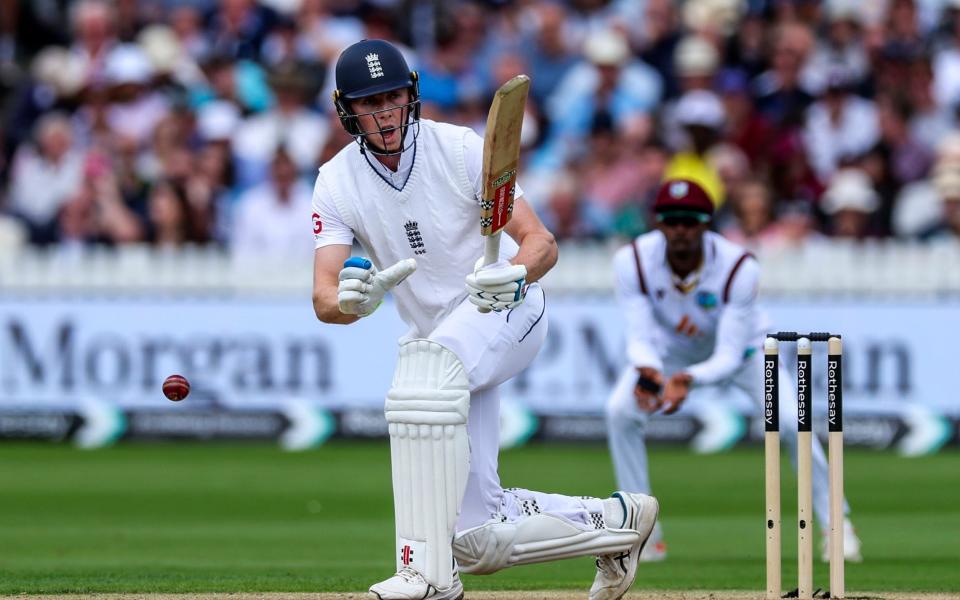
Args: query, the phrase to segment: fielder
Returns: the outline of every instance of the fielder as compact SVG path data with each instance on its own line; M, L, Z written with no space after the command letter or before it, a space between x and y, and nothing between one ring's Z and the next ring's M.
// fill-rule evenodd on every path
M336 64L334 102L343 127L356 139L320 168L314 192L315 274L313 304L320 321L347 325L374 312L388 291L393 291L399 313L410 329L400 341L399 358L384 407L390 435L396 533L396 574L370 587L370 596L382 600L461 599L463 590L458 571L485 574L510 566L597 554L597 573L590 591L590 599L620 599L634 580L639 554L656 521L658 502L648 495L616 492L607 500L502 488L497 471L499 427L499 385L518 374L534 359L544 340L547 327L543 292L537 280L557 262L556 243L517 190L513 216L506 228L499 262L482 268L483 241L479 227L483 140L471 130L420 118L417 78L396 48L382 40L364 40L345 49ZM369 253L369 259L349 256L355 237ZM478 306L493 311L481 315Z
M628 366L624 370L608 400L606 413L609 443L619 488L646 494L651 492L644 435L649 414L662 409L665 414L676 412L688 396L708 387L718 387L722 395L736 389L763 407L763 342L769 329L768 317L755 306L760 266L749 252L708 229L713 216L713 203L700 185L687 179L667 180L658 191L654 204L658 230L644 234L617 252L614 258L615 288L626 317ZM814 437L812 474L814 511L823 531L829 532L829 492L828 465L821 445ZM797 423L796 397L789 392L790 376L781 372L781 423ZM659 522L641 556L642 562L666 559L666 547ZM860 561L860 543L848 518L844 522L846 560ZM796 466L796 426L780 428ZM823 553L826 561L827 535L823 536Z

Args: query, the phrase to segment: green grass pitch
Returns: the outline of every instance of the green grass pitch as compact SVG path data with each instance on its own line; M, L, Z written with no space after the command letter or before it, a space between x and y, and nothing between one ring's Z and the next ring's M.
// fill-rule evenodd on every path
M64 445L0 444L0 593L149 592L359 591L393 572L389 449L385 442L335 442L311 452L291 454L266 445L130 444L97 451L79 451ZM634 589L764 589L763 458L760 446L717 455L697 456L681 448L651 448L652 475L669 546L669 560L641 567ZM847 591L955 591L960 589L960 455L955 451L909 460L889 453L847 450L846 485L867 562L847 566ZM576 494L607 495L613 488L612 471L605 446L539 444L502 453L501 470L504 485ZM590 558L507 570L488 577L464 577L467 589L587 589L594 573ZM784 459L783 472L784 586L796 581L795 476ZM828 567L815 563L816 585L827 587Z

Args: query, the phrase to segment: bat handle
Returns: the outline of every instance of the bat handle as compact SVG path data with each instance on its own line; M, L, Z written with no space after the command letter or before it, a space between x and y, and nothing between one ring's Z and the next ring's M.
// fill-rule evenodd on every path
M484 267L495 263L499 260L500 240L501 232L498 232L486 237L485 241L484 262Z
M496 263L499 259L500 241L501 232L498 232L486 237L485 242L484 259L483 264L486 266ZM486 313L490 312L490 310L482 307L478 307L479 312Z

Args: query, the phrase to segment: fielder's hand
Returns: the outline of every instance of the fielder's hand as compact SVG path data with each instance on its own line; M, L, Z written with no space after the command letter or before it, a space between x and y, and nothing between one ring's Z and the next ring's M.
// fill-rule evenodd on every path
M525 279L527 272L525 265L513 265L506 261L500 261L491 265L483 266L483 257L475 264L475 271L466 277L466 289L469 295L469 300L480 309L485 309L497 312L511 309L523 302L526 291Z
M385 294L416 270L416 261L412 259L403 259L380 273L367 258L353 257L344 262L344 268L339 272L338 303L340 311L345 314L354 314L363 317L373 313L382 301Z
M638 379L634 390L634 394L638 405L641 410L652 413L656 411L661 405L661 401L659 395L663 385L663 378L661 373L657 369L650 367L641 367L637 369L638 371Z
M671 414L677 411L689 393L689 390L692 383L692 376L683 372L679 372L672 375L665 386L663 394L663 414Z

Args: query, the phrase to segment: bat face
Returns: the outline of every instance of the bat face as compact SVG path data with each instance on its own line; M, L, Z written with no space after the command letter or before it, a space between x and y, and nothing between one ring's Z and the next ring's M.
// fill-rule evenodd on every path
M483 196L481 200L481 233L488 236L499 232L509 221L512 215L520 147L520 137L525 103L530 83L529 78L521 74L507 82L497 91L489 112L484 139L483 168Z

